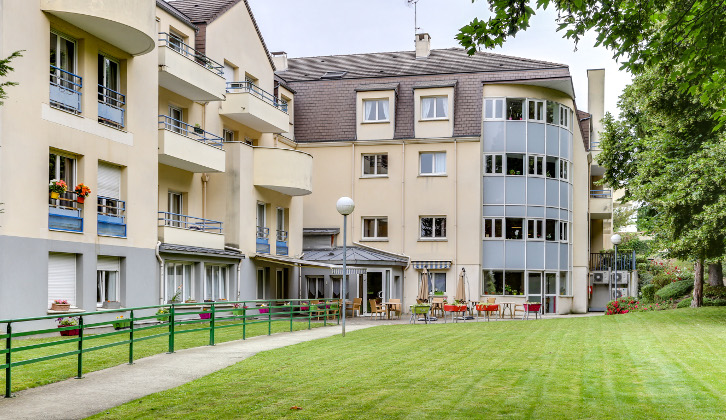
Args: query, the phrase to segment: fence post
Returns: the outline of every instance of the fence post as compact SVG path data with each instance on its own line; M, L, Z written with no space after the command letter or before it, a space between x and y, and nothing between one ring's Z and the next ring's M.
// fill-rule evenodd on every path
M215 303L211 303L210 325L210 336L209 345L214 347L215 343Z
M174 334L175 312L175 308L172 302L167 322L169 323L169 344L168 353L174 353Z
M247 315L246 310L247 312L247 307L246 303L243 303L243 314L242 318L243 324L243 340L247 339L246 338L246 323Z
M5 398L12 398L11 391L11 353L12 327L10 322L7 323L6 332L7 335L6 340L6 345L5 347L7 351L5 359L6 366L5 385Z
M325 300L323 300L324 307L325 307L323 320L324 324L324 326L327 326L327 320L329 308L327 307L329 306L327 301Z
M129 348L129 364L133 364L133 355L134 333L134 312L132 309L130 312L130 332L129 341L130 339Z
M312 309L312 302L309 302L308 305L308 329L311 329Z
M290 332L294 331L293 330L293 304L291 301L289 306L290 312Z
M268 301L269 306L268 307L268 336L271 335L271 325L272 301Z
M79 333L78 350L79 352L77 358L77 375L76 379L82 379L82 366L83 346L84 324L83 317L81 314L79 317Z

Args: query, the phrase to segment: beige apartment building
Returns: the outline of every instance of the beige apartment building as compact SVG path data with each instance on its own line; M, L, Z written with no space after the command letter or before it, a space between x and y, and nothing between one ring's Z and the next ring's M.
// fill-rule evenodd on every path
M478 301L494 296L499 301L544 302L544 313L586 312L591 306L590 253L595 253L608 246L609 232L604 227L612 216L612 199L596 191L597 169L592 169L590 114L578 112L569 70L566 65L480 52L470 57L461 49L431 50L429 34L417 34L414 51L408 51L285 59L277 74L295 90L295 132L298 148L314 156L314 193L304 198L304 260L340 265L342 259L341 218L334 206L340 196L351 196L357 207L348 220L348 262L354 266L348 284L348 298L402 299L405 308L416 301L421 277L426 268L431 292L453 298L458 279L463 275L468 299ZM301 297L339 297L342 273L306 266L301 287ZM602 112L604 72L591 73L590 108L599 122Z
M202 301L285 297L300 266L292 256L302 254L302 196L312 192L312 156L294 148L291 119L293 92L274 77L275 66L246 1L37 0L0 2L0 54L4 57L17 50L25 50L15 62L11 80L19 82L0 109L0 202L4 203L0 219L0 319L52 314L50 303L56 299L69 300L72 312L158 304L172 299ZM70 191L51 198L45 187L51 180L64 180ZM90 196L80 197L72 191L79 182L91 188Z

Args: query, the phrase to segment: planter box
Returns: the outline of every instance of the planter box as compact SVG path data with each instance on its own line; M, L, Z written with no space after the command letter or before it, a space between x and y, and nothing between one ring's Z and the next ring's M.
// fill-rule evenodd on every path
M80 330L78 327L77 329L67 330L63 330L59 331L60 335L63 336L78 336L80 332ZM58 326L58 328L66 328L63 326Z
M169 315L156 315L156 319L161 322L167 322L169 319Z
M261 314L265 314L269 313L269 308L259 308L259 313Z
M246 309L234 309L232 312L233 315L236 316L245 316Z
M62 304L52 303L51 310L58 311L62 311L66 312L69 311L70 307L70 304Z
M104 303L103 301L102 308L105 309L120 309L121 307L121 305L119 301L105 301Z
M446 305L445 303L444 307L444 311L449 312L465 312L468 306L464 305Z
M212 318L211 317L211 312L207 312L209 313L200 313L199 315L200 319L204 320Z
M130 321L120 321L116 322L113 322L113 325L116 330L130 328Z

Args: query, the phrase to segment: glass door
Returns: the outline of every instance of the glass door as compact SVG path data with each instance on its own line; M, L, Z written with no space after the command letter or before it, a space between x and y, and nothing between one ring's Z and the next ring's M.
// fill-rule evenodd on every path
M167 128L171 128L171 131L182 134L183 109L173 106L169 106L169 114L170 120Z
M372 299L382 301L383 295L383 273L379 272L369 272L367 275L365 291L366 291L364 306L366 308L366 312L370 313L370 300Z
M557 288L557 273L545 273L544 296L544 313L553 314L557 312L556 304Z
M542 273L536 272L528 273L527 282L528 289L527 294L527 298L528 302L535 303L542 303Z
M166 221L165 225L177 227L182 227L182 221L181 223L183 208L183 201L182 194L178 193L170 192L168 194L168 207L169 215Z

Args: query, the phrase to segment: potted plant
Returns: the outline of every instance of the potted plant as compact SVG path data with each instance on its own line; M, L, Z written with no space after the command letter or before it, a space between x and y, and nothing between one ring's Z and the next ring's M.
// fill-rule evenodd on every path
M232 310L232 314L235 316L240 316L244 317L246 314L246 309L249 308L245 305L242 305L238 303L234 303L236 304L233 304L234 309Z
M120 309L121 305L119 301L104 301L102 305L102 308L105 309Z
M204 133L204 131L201 127L200 124L195 124L194 128L194 132L197 134L201 134L200 135Z
M269 307L264 303L260 305L259 312L260 314L264 314L269 313Z
M77 326L79 325L78 319L73 317L63 317L57 319L58 328L63 328ZM80 332L80 328L64 330L59 331L61 336L77 336Z
M169 320L169 316L170 310L167 308L160 308L156 311L155 316L156 314L156 319L161 322L166 322Z
M123 329L130 328L131 322L130 320L123 320L125 316L121 315L116 317L117 320L122 320L120 321L112 322L114 329L118 330Z
M448 302L444 302L444 311L449 312L463 312L466 310L467 306L465 302L457 301L459 300L454 300L452 304L448 304Z
M57 299L53 301L51 306L51 310L57 311L61 311L65 312L69 310L70 309L70 305L67 300L63 299Z
M200 313L199 315L200 319L205 320L207 320L211 318L211 313L210 308L206 307L205 307L202 309L204 313Z
M167 303L173 304L174 303L181 303L182 285L178 286L175 294L174 295Z
M91 193L91 189L87 186L82 183L79 183L79 184L75 186L74 191L77 195L77 202L83 204L85 200L86 197Z
M60 195L67 191L67 183L63 180L54 180L56 179L50 181L49 187L50 195L52 199L59 199Z

